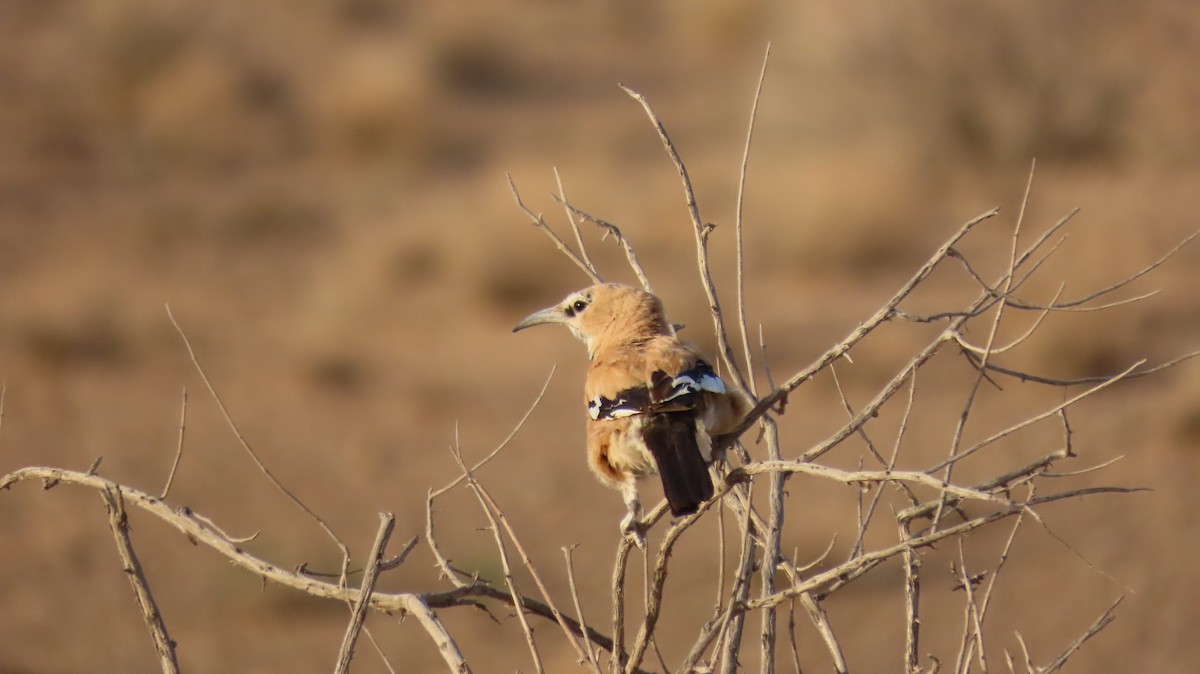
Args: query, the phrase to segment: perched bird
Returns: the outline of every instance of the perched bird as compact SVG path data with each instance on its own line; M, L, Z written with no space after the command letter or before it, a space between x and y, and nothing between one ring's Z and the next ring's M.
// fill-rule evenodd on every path
M521 321L513 331L545 324L563 324L588 347L589 363L584 392L589 418L587 425L587 450L589 466L602 483L620 490L629 512L620 524L623 532L640 543L642 533L636 529L642 512L635 483L638 478L658 472L673 516L695 513L699 505L713 496L714 488L707 466L712 460L711 437L732 429L750 407L743 393L729 389L696 349L678 339L658 296L626 285L607 283L592 286L571 294L557 304L536 312Z

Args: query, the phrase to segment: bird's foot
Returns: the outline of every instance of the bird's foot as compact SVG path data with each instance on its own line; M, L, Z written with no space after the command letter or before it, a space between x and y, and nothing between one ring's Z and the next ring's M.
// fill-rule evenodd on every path
M620 525L620 529L624 538L640 549L644 549L645 545L645 526L640 520L634 512L630 512L623 519Z

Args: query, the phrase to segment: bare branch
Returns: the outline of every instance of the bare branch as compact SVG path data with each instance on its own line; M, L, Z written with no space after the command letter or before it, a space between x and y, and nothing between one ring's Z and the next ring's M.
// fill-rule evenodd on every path
M762 548L761 592L764 597L776 592L776 572L781 560L781 540L783 533L785 512L784 508L786 473L778 472L770 476L768 499L768 521ZM774 674L775 650L777 638L776 612L772 606L763 611L761 618L761 671L765 674ZM769 460L776 461L781 460L777 423L770 415L765 415L761 420L767 445ZM806 610L814 611L805 605Z
M166 305L167 316L180 336L195 368L228 425L251 460L272 485L319 526L333 541L342 553L342 569L340 584L344 585L346 573L350 562L350 551L343 541L337 536L327 522L317 514L279 480L261 459L237 426L214 386L201 366L189 339L172 314L170 306Z
M368 605L381 569L381 562L387 543L395 526L395 518L393 513L380 513L380 527L368 557L358 597L352 608L352 618L343 639L334 670L336 674L344 674L349 671L350 662L353 658L356 641L364 625Z
M939 464L931 468L927 472L934 472L961 460L1007 436L1056 414L1070 406L1123 379L1143 364L1145 360L1140 360L1122 372L1107 379L1046 411L1023 420L1007 428L997 432L965 450L961 451Z
M800 603L809 614L826 645L833 662L834 671L838 674L846 674L849 672L841 646L829 622L828 616L823 607L808 593L799 594Z
M905 674L913 674L919 671L918 665L921 621L920 620L920 596L921 592L920 573L921 560L911 542L912 535L905 521L898 523L901 542L906 544L903 554L903 567L905 578L904 590L905 602L905 635L904 670Z
M981 671L986 674L988 670L985 649L981 614L975 598L975 586L980 578L968 574L963 541L960 537L957 541L958 553L958 564L955 569L959 584L965 595L964 606L964 619L963 638L955 670L964 674L970 669L970 661L973 651L977 654Z
M1162 256L1147 266L1113 284L1076 299L1051 305L1052 309L1066 309L1080 306L1123 288L1158 268L1200 235L1200 229L1186 237Z
M709 268L707 248L708 237L714 225L705 224L701 219L692 185L686 167L663 125L643 95L623 85L619 85L625 92L640 104L655 128L682 181L687 209L692 222L697 251L697 262L702 284L708 299L710 312L712 316L719 354L736 386L743 390L749 390L746 380L733 355L724 323L722 311Z
M1001 520L1039 505L1092 494L1111 493L1131 493L1142 490L1134 488L1108 487L1093 487L1073 490L1032 498L974 518L958 525L917 536L907 541L867 553L814 575L803 581L769 596L746 601L743 610L754 610L777 604L806 592L813 592L851 575L859 575L883 561L901 554L906 550L927 547L945 539L954 537Z
M612 580L612 625L613 639L611 671L615 674L624 671L628 656L625 650L625 619L624 615L625 603L625 577L629 555L635 544L627 537L622 537L619 541L617 547L617 553Z
M869 334L894 315L895 310L947 255L954 245L970 232L976 225L996 215L1000 209L992 209L966 222L947 240L897 293L869 319L858 326L844 339L829 349L811 365L794 375L758 402L741 423L732 431L716 439L715 447L728 447L764 414L796 388L820 371L843 356Z
M587 274L593 283L603 283L602 279L595 269L577 255L545 222L541 215L529 209L523 202L510 174L505 173L512 194L519 208L528 215L534 225L542 230L554 243L558 249Z
M624 251L628 263L644 290L648 292L653 292L651 285L631 243L624 235L618 226L608 221L581 210L572 205L564 199L556 198L569 213L575 214L605 230L605 237L611 235Z
M1112 380L1114 375L1102 375L1067 379L1047 377L1000 366L992 363L982 365L987 371L1006 375L1027 382L1041 383L1046 385L1064 387L1106 382ZM1200 349L1177 357L1153 367L1129 372L1123 379L1134 379L1155 374L1200 356ZM968 357L976 367L982 366L973 354L967 353Z
M484 513L490 524L489 529L494 537L502 568L505 584L514 598L519 596L515 584L506 546L497 521L498 513L490 500L485 498L482 489L463 460L459 448L456 428L455 443L452 447L452 454L459 465L476 496ZM523 611L518 606L515 613L526 639L535 670L540 673L545 671L539 650L528 622Z
M108 512L109 524L114 536L123 565L123 569L132 586L137 602L149 631L164 674L178 674L179 668L175 652L175 643L170 637L161 613L153 596L139 560L134 550L129 536L127 516L122 495L122 488L115 485L107 485L99 490ZM8 484L7 476L0 484L0 490Z
M667 564L674 546L683 532L692 526L718 499L713 498L700 505L696 512L676 520L663 538L656 556L653 578L650 585L645 617L630 652L629 660L625 667L626 674L631 674L640 662L653 635L661 609L663 593L667 576Z
M946 482L926 472L888 470L870 471L866 470L848 471L801 461L763 461L748 464L735 469L731 474L735 480L742 475L750 475L778 473L787 474L800 474L832 480L847 484L906 483L921 485L940 490L962 499L976 500L1004 505L1010 504L1008 500L994 494Z
M583 261L588 269L595 270L595 266L588 253L587 248L583 240L579 226L570 208L564 208L565 213L574 235ZM555 166L553 170L558 190L557 198L565 205L568 201L558 169Z
M1108 626L1115 618L1115 611L1125 598L1121 596L1090 626L1086 632L1073 642L1048 665L1037 669L1038 674L1048 674L1060 670L1071 656L1081 648L1083 644Z
M576 613L581 623L585 622L584 614L581 605L577 588L571 553L577 545L563 546L562 550L564 555L569 584ZM591 642L589 634L585 629L582 634L587 660L591 665L596 674L603 674Z
M52 467L26 467L0 477L0 492L20 482L52 479L98 490L119 488L126 504L131 503L181 532L191 541L204 544L228 559L232 563L268 581L300 591L314 597L354 603L358 601L360 590L318 580L283 568L255 557L201 523L190 509L175 510L154 496L95 475ZM515 607L519 607L541 617L554 620L554 613L548 605L523 596L516 596L483 584L475 583L443 592L417 593L375 593L367 599L372 609L385 612L402 612L417 615L441 650L447 662L462 663L462 668L452 665L453 671L468 671L456 644L430 609L460 606L477 606L477 598L493 599ZM586 628L593 643L611 652L614 640L564 615L563 619L574 633L579 634ZM435 627L441 632L429 631Z
M560 625L568 641L576 651L581 661L587 657L565 620L563 615L556 606L529 555L503 511L491 495L472 474L470 478L471 485L483 504L491 513L489 520L498 521L503 527L505 532L520 556L523 564L538 588L546 604L550 609L554 618ZM460 464L463 469L467 470L465 464ZM461 455L456 452L456 457L461 459ZM518 593L513 591L514 596Z
M714 652L720 655L723 663L721 672L731 672L736 665L736 653L737 645L740 641L741 629L744 613L734 609L747 598L754 568L754 551L750 518L752 510L748 507L742 509L741 529L742 533L740 559L729 594L729 603L722 610L720 606L713 616L703 627L695 643L678 671L685 672L693 670L707 648L719 634L723 639L724 650L719 646ZM751 483L746 489L752 489Z

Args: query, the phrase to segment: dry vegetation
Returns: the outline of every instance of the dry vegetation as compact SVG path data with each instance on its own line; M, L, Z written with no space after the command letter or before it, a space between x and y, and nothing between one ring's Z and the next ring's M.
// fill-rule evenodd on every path
M826 669L839 651L852 671L893 671L907 659L905 548L875 565L872 555L901 541L1007 513L1010 517L920 552L920 665L1008 671L1004 653L1047 666L1124 594L1115 622L1071 658L1064 671L1189 671L1197 657L1197 490L1200 390L1194 362L1077 397L1106 379L1061 388L978 373L980 348L987 363L1064 380L1110 376L1194 350L1200 332L1195 245L1099 303L1162 291L1103 312L1021 310L1085 297L1140 271L1197 229L1200 20L1186 3L927 3L918 8L776 3L618 3L584 9L545 3L411 7L375 0L340 3L58 2L20 0L0 6L0 377L4 378L0 474L82 481L105 494L61 484L48 494L23 483L0 492L1 672L152 671L158 666L112 545L142 568L185 671L328 671L351 622L351 607L267 582L268 570L236 568L132 505L194 524L196 542L249 539L232 545L287 576L302 564L352 605L356 587L374 584L374 604L410 591L453 595L463 576L438 577L438 563L478 575L496 622L468 607L436 613L477 672L533 669L520 621L490 594L516 590L545 601L521 559L527 554L555 605L611 638L612 556L621 506L584 469L578 393L583 355L561 334L509 342L512 320L587 281L567 260L523 231L503 174L510 171L532 210L560 214L551 166L560 168L571 204L621 225L672 314L710 354L720 351L694 271L689 216L675 175L638 106L614 86L623 81L650 97L687 162L710 232L712 272L740 364L734 224L741 216L737 177L754 74L767 38L775 45L746 186L744 280L750 355L761 394L816 363L819 374L798 379L778 426L782 459L814 458L827 439L854 431L816 463L772 464L753 427L744 435L759 512L771 518L770 484L787 470L785 528L763 544L803 570L741 578L746 518L733 495L691 524L658 523L649 558L625 557L627 648L642 648L644 669L679 668L726 594L742 588L750 599L740 664L759 669L762 609L777 606L777 670ZM433 501L441 561L425 540L370 583L356 572L339 591L340 547L253 465L258 460L352 552L351 571L360 572L386 531L373 513L397 513L385 562L426 530L427 489L453 482L513 430L557 362L560 366L520 431L476 476L507 517L498 523L463 484ZM997 200L1002 214L978 225L845 361L830 350L888 301L959 224ZM445 669L418 610L404 622L372 611L365 623L398 672ZM1022 252L1076 204L1085 208L1059 231L1069 235L1015 293L1004 294L1014 239ZM581 654L553 621L527 618L547 671L574 671ZM653 641L640 636L659 544L677 533ZM621 249L584 222L583 237L603 274L634 282ZM939 349L872 417L861 414L914 355L936 342ZM250 460L162 308L166 301L256 460ZM1031 500L1109 485L1152 488L1149 494L1082 497L1029 509ZM959 316L924 324L899 319L974 306L974 329L945 332ZM952 469L956 493L941 486L949 450L988 445ZM360 639L353 671L387 671L382 659ZM499 556L492 530L507 522L524 546ZM933 527L913 515L904 484L940 515ZM165 502L157 499L180 442L185 449ZM1049 411L1042 423L988 443L994 433ZM1020 194L1033 155L1039 168L1027 209ZM76 473L10 473L31 465L71 467ZM1054 477L1121 457L1102 471ZM870 572L837 580L847 564ZM572 549L573 592L562 549Z

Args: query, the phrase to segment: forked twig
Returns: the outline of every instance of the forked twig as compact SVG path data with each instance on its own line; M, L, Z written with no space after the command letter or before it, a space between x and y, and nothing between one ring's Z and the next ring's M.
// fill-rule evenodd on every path
M799 594L800 603L809 615L822 638L825 643L831 657L834 670L837 674L847 674L848 670L843 650L831 626L826 612L823 606L808 593Z
M99 491L108 512L110 529L112 530L123 565L123 569L134 591L135 597L149 631L164 674L178 674L179 667L175 651L175 642L171 639L160 611L151 591L140 562L133 548L128 531L128 522L121 487L114 485L107 485Z
M380 513L380 527L368 557L359 592L359 596L353 605L351 621L344 636L339 652L334 670L336 674L344 674L349 671L349 666L354 654L355 645L358 637L364 626L368 605L381 569L381 564L385 548L395 526L395 516L391 513Z
M571 553L577 545L561 547L565 559L569 585L575 610L581 622L586 622L584 616L577 588L572 557ZM588 631L584 630L582 634L587 660L591 665L596 674L602 674Z
M505 174L512 194L518 206L531 220L533 225L542 230L554 243L557 248L589 276L593 283L602 283L603 280L593 267L572 250L549 226L540 214L533 211L525 205L510 174Z
M640 104L649 118L674 165L682 183L687 208L691 221L697 249L697 262L702 284L706 293L717 339L717 343L720 356L736 386L744 390L749 390L746 380L733 355L724 323L722 310L710 272L707 249L707 242L713 226L705 224L701 219L694 191L687 169L661 121L643 95L623 85L619 85L626 93Z
M319 526L331 539L342 553L342 569L340 584L345 584L345 578L350 562L350 550L324 519L317 514L279 480L261 459L237 426L220 396L201 365L189 339L172 314L170 306L166 304L166 311L170 321L180 336L195 368L228 425L251 460L272 485Z
M605 231L605 237L612 236L618 244L622 247L629 265L644 290L648 292L654 292L632 244L617 225L577 208L562 198L555 196L567 212L578 216L594 224Z
M950 250L978 224L996 215L1000 210L992 209L964 223L894 295L891 299L870 318L859 325L841 341L829 349L810 365L794 375L761 399L742 421L732 431L714 440L717 447L728 447L763 415L795 389L834 362L841 358L870 333L892 317L896 309L947 255Z
M494 527L498 524L502 527L520 556L523 564L538 588L546 604L550 609L554 618L560 625L568 641L576 651L581 661L587 657L564 618L555 604L530 557L503 511L488 491L478 480L462 460L456 437L455 456L461 468L468 476L469 483L479 500L489 520ZM495 533L498 539L501 533L497 527ZM515 589L510 586L513 596L517 596ZM504 552L501 548L502 560L504 562ZM502 547L502 539L497 545Z
M568 222L575 237L576 243L579 248L580 255L587 268L595 271L595 266L589 255L578 224L573 215L570 208L564 208ZM567 199L562 179L556 166L553 170L558 191L557 197L565 206Z

